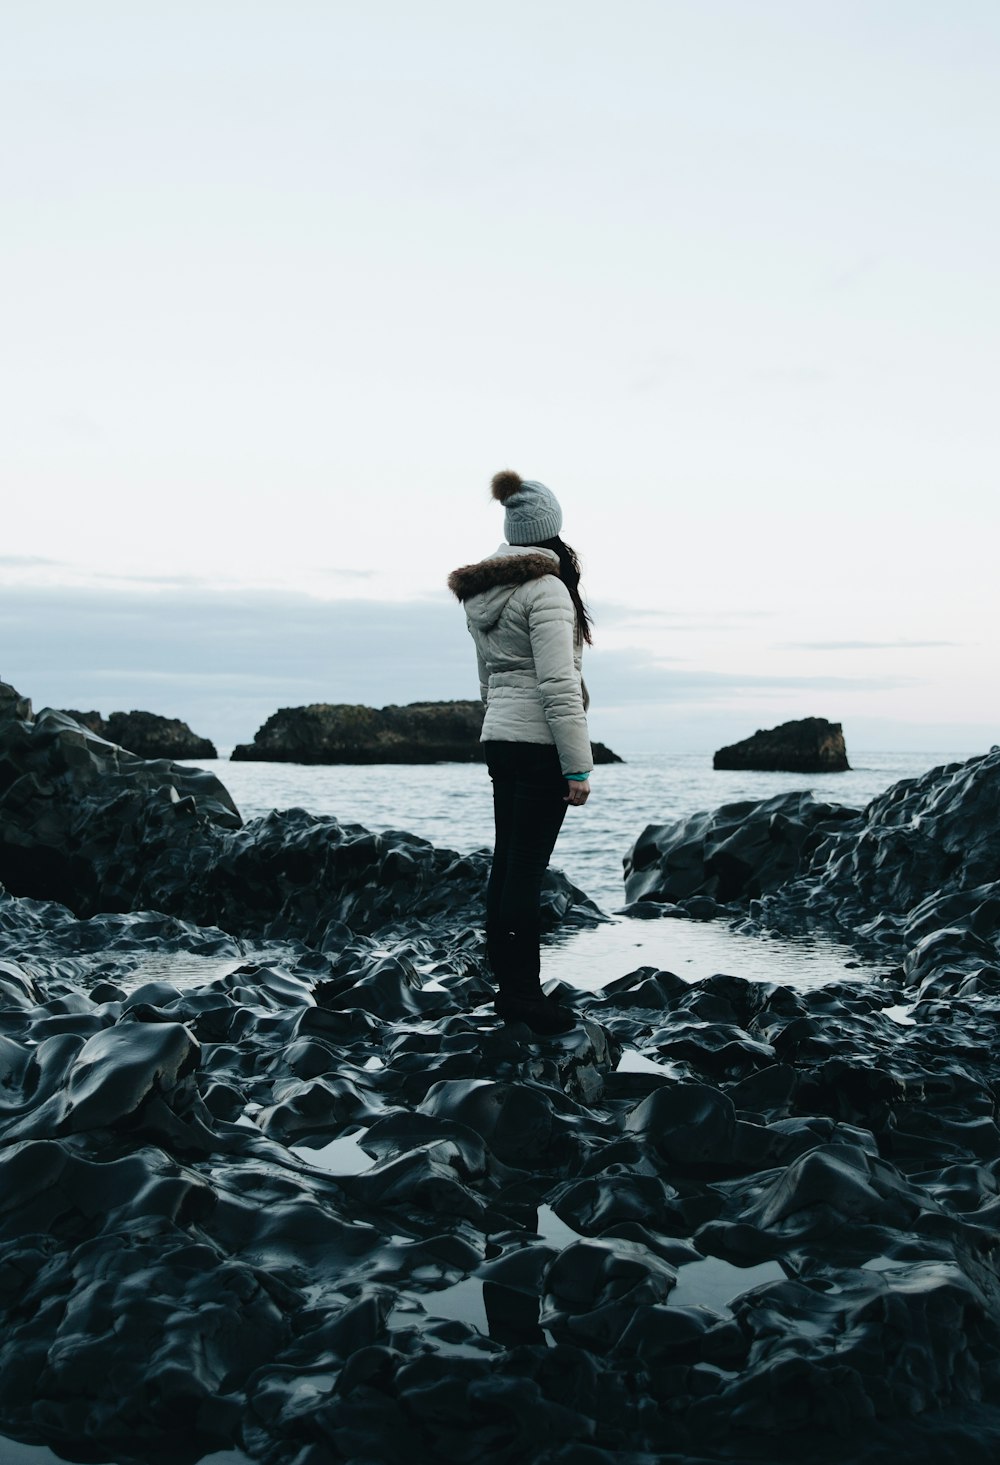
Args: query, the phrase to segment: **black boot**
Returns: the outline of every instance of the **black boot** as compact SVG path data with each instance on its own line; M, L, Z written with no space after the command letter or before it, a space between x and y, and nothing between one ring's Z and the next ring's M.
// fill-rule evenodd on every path
M494 1002L495 1012L507 1023L523 1022L537 1035L552 1036L570 1031L578 1022L571 1010L543 994L540 985L540 947L538 931L523 931L498 932L493 942L499 967L491 954L491 963L498 982L499 992Z

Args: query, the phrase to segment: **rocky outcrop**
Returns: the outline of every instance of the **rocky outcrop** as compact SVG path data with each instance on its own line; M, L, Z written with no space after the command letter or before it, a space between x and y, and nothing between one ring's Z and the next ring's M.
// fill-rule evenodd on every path
M678 905L658 904L648 882L642 909L739 913L747 930L780 919L791 929L854 921L900 963L879 976L802 991L721 974L693 984L653 966L613 973L599 992L575 994L582 1019L574 1032L546 1043L499 1023L467 892L482 893L483 862L296 812L243 826L220 784L204 772L135 759L0 684L0 849L5 877L30 850L33 890L0 896L0 1431L78 1459L187 1462L235 1447L263 1465L616 1463L918 1465L1000 1458L1000 1046L1000 751L896 786L862 814L794 795L679 822L670 841ZM79 913L38 896L75 878L86 897ZM106 892L143 905L108 912Z
M648 825L624 859L626 899L630 902L680 903L695 897L704 912L706 898L715 903L745 902L776 889L796 876L825 834L848 825L855 831L860 821L859 811L816 801L809 792L795 792L760 801L741 801L663 824Z
M827 830L808 853L796 877L750 906L750 914L756 921L789 930L818 925L855 934L892 951L907 951L941 928L969 931L978 940L996 941L1000 932L1000 746L979 757L930 770L921 777L900 782L875 799L856 819Z
M105 720L98 711L83 712L66 708L62 713L96 734L141 758L150 759L216 759L218 754L212 742L193 733L187 724L178 719L170 719L147 711L113 712Z
M155 904L151 891L163 876L180 891L186 883L185 853L210 843L224 830L238 830L242 821L228 792L212 773L162 760L144 760L90 731L65 714L47 708L34 718L30 702L0 683L0 881L15 893L60 900L82 913L131 908L134 903Z
M431 763L446 761L480 761L483 755L479 741L484 711L480 701L446 701L374 708L343 704L320 704L279 710L257 731L251 744L236 745L231 756L235 761L272 761L310 764ZM595 765L623 761L601 743L593 743Z
M717 751L713 758L713 767L718 770L813 773L849 771L849 766L841 724L829 722L822 718L808 718L785 723L770 730L758 730L753 736Z
M794 793L754 803L735 804L667 824L648 826L625 858L626 893L636 915L689 907L698 915L743 913L758 927L795 932L822 926L854 940L902 954L929 932L956 924L979 938L994 939L1000 927L1000 748L965 763L946 765L895 785L861 811L817 802L807 793Z
M228 792L213 774L161 760L144 761L91 733L64 714L47 710L32 718L30 704L9 687L0 691L0 881L16 894L59 901L81 915L152 908L207 925L223 925L230 933L298 937L319 947L337 939L343 923L365 932L408 921L479 919L489 862L486 852L463 857L401 832L383 835L298 809L271 813L244 826ZM591 923L603 919L595 906L559 872L549 871L542 894L545 920Z

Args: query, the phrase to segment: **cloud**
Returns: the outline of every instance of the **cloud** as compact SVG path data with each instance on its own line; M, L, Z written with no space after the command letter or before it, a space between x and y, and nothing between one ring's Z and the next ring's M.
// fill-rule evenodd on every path
M830 371L822 367L805 363L797 363L756 369L751 373L756 379L783 385L806 388L823 385L832 380Z
M42 566L56 566L63 562L49 558L34 555L0 554L0 566L15 568L22 568Z
M445 600L424 602L326 601L290 592L185 590L171 585L153 592L52 587L9 587L0 592L0 628L5 662L9 654L23 665L43 655L69 666L85 665L98 672L138 669L211 676L232 673L267 679L313 678L319 683L345 684L359 677L369 681L381 665L435 666L460 648L471 651L462 618Z
M837 295L848 291L878 270L883 263L883 254L870 251L844 263L817 282L817 294L821 296L826 295Z
M128 586L141 592L157 589L201 588L206 589L217 582L204 576L190 575L133 574L99 571L90 572L88 578L95 584L112 584L118 586Z
M789 650L840 651L871 650L922 649L958 646L963 643L944 640L921 640L898 639L885 641L844 640L840 641L789 642L777 643L776 649Z
M0 587L0 675L38 705L97 707L102 711L138 707L182 718L222 743L248 739L275 707L325 701L382 705L389 702L478 696L474 654L462 617L446 599L416 602L326 601L288 592L213 591L158 585L155 590L27 586Z
M692 632L726 630L771 617L775 612L722 609L717 616L705 617L693 615L689 612L657 608L631 606L620 602L596 600L591 602L596 626L613 630L640 630L644 632L661 629L672 632Z
M459 608L446 596L398 602L354 599L322 600L294 592L203 589L157 581L151 589L25 585L0 587L0 675L36 704L112 711L139 708L182 718L224 747L248 739L277 707L331 701L372 705L478 697L474 651ZM599 738L602 709L639 717L639 709L658 704L676 714L690 708L774 695L795 703L800 697L907 685L903 678L777 675L679 666L635 647L587 652L586 675L594 700L593 733Z
M676 377L686 369L690 369L691 362L679 353L661 353L651 357L644 363L636 367L626 385L627 392L633 396L639 396L656 390L668 381Z
M585 674L596 699L607 705L659 703L715 703L745 695L777 693L831 693L883 690L915 684L912 678L875 676L788 675L691 669L678 670L641 651L631 650L613 653L596 650L589 654Z

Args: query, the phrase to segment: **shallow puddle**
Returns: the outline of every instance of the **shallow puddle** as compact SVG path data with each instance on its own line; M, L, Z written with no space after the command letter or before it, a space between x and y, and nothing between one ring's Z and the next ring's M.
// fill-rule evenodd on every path
M812 989L834 982L867 980L886 968L861 962L853 948L830 939L807 934L801 937L753 936L731 930L724 922L702 922L672 918L641 920L623 918L598 927L551 935L543 948L542 980L557 978L570 986L593 991L642 965L668 971L692 983L720 972L754 981L777 983L801 990Z
M228 955L201 955L184 951L123 953L110 948L94 963L94 968L80 978L82 983L88 989L100 980L109 980L126 992L130 992L148 983L166 982L181 990L197 989L229 975L246 962L247 957Z
M483 1296L483 1282L475 1277L468 1277L457 1283L434 1293L421 1296L419 1300L426 1314L430 1316L455 1320L474 1328L485 1336L489 1336L490 1328Z
M348 1135L343 1135L318 1148L298 1144L290 1145L289 1149L308 1164L335 1175L359 1174L375 1165L375 1160L359 1147L368 1129L362 1129Z
M0 1465L66 1465L66 1457L58 1455L47 1447L27 1444L0 1436ZM195 1465L255 1465L250 1457L238 1449L218 1451L201 1458ZM119 1461L107 1456L101 1465L119 1465Z
M560 1250L582 1237L559 1218L550 1206L544 1204L537 1209L536 1231L543 1241Z
M712 1256L680 1267L676 1286L669 1294L668 1305L680 1307L704 1307L721 1314L730 1313L732 1302L757 1287L786 1280L786 1273L776 1261L769 1261L742 1269ZM421 1315L458 1321L488 1337L491 1333L490 1321L485 1303L482 1280L469 1276L451 1286L419 1298L419 1309L412 1301L395 1307L389 1320L391 1327L417 1321ZM548 1216L539 1216L538 1232L551 1244L561 1247L580 1238L545 1206Z
M669 1305L681 1307L704 1306L716 1312L728 1312L731 1302L754 1288L768 1283L785 1281L788 1275L776 1261L769 1261L745 1268L741 1268L717 1258L711 1257L692 1262L679 1267L677 1284L669 1295Z
M638 1072L653 1073L665 1078L683 1078L683 1071L679 1066L668 1061L656 1062L635 1049L624 1048L616 1072Z

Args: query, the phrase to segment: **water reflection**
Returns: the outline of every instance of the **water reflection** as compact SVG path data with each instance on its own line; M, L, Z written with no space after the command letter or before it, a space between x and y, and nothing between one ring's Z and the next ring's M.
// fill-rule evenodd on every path
M327 1143L316 1146L302 1142L290 1145L289 1149L311 1165L335 1175L358 1174L372 1167L376 1161L359 1146L368 1131L364 1128L345 1135L341 1135Z
M239 969L247 959L243 956L223 955L204 955L182 951L154 951L129 954L112 948L90 960L79 974L79 978L88 988L100 980L109 980L128 993L148 983L165 982L180 990L196 989L222 979Z
M66 1465L67 1458L77 1458L74 1450L70 1456L57 1455L49 1447L27 1444L0 1435L0 1462L4 1465ZM196 1465L254 1465L253 1461L241 1450L234 1448L214 1452L199 1459ZM102 1465L120 1465L119 1461L109 1456L100 1461L98 1456L91 1452L93 1447L88 1441L86 1458Z
M600 927L550 935L543 954L543 979L558 978L573 987L593 991L642 965L670 971L691 983L721 972L754 981L777 983L801 990L813 989L832 982L867 980L887 969L885 965L862 963L853 947L813 934L796 937L769 935L752 936L731 930L726 924L664 918L653 922L621 919Z
M680 1307L702 1306L720 1313L729 1312L732 1301L756 1287L786 1280L786 1273L777 1261L768 1261L742 1268L714 1256L682 1265L678 1270L678 1280L669 1297L670 1305Z

